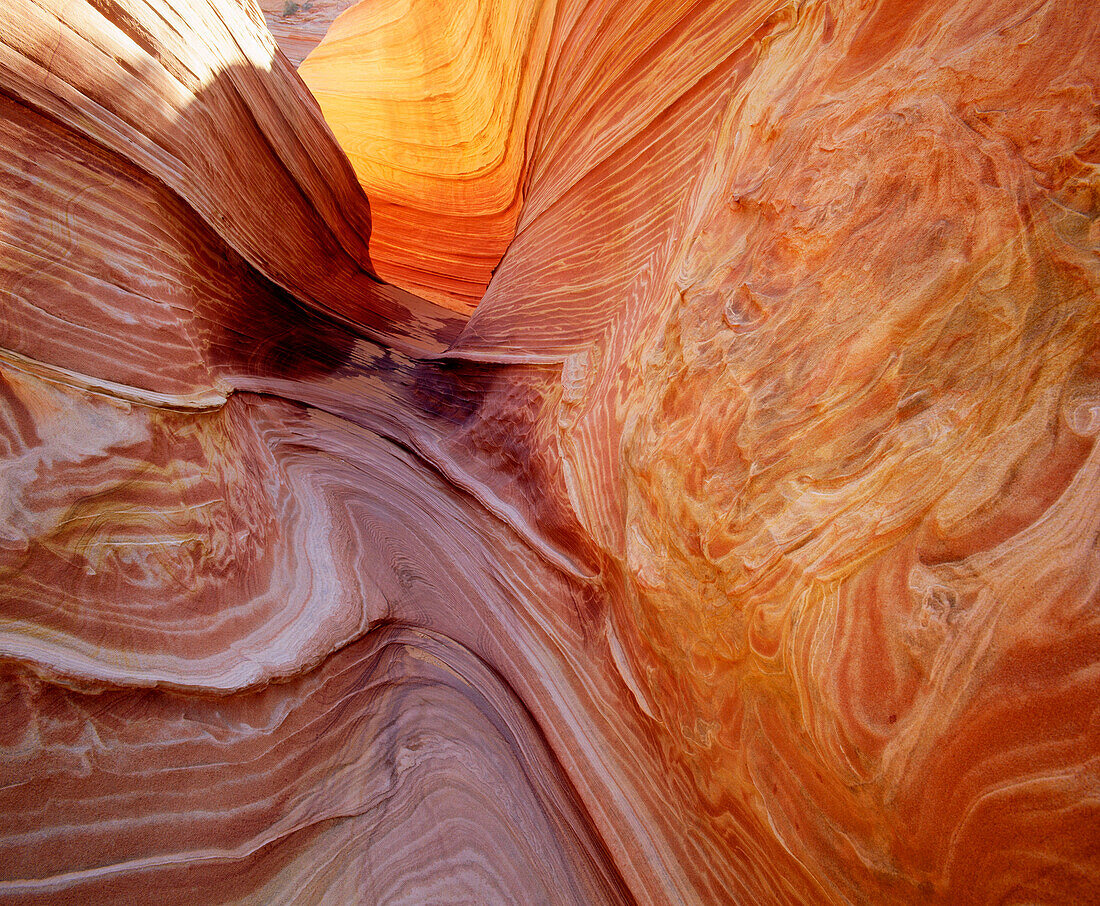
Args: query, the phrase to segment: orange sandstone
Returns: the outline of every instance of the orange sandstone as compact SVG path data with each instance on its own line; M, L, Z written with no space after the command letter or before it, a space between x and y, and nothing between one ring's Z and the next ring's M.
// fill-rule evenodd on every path
M279 52L252 0L19 2L0 13L0 696L0 902L125 902L154 888L165 902L1091 903L1100 893L1100 451L1100 17L1089 2L662 2L360 2L319 34L340 4L263 9L288 51Z

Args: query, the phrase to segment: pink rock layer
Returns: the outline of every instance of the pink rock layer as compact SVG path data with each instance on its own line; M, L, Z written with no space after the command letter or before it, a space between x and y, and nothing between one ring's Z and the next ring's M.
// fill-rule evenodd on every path
M16 1L0 15L0 903L949 903L1088 903L1100 896L1100 16L1090 2L607 2L572 0L486 12L485 22L550 17L522 146L523 201L513 238L469 319L380 281L371 258L370 203L341 148L251 0ZM423 248L388 248L426 266Z

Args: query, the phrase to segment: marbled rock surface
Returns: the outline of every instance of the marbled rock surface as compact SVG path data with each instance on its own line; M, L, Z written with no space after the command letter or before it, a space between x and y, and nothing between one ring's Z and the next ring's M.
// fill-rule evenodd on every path
M1092 2L668 2L366 2L347 11L303 67L320 107L289 63L314 39L296 24L280 53L254 0L12 0L0 19L0 903L777 903L1086 903L1100 901L1100 196L1100 14Z

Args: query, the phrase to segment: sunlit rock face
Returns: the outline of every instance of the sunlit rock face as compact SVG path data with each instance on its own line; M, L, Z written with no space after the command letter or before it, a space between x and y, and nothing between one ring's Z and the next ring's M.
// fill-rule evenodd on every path
M315 95L370 198L374 222L371 249L376 270L384 279L458 312L468 313L481 297L514 232L522 205L527 139L555 17L554 2L499 3L476 0L442 3L432 0L378 0L358 4L341 16L300 67L300 74Z
M321 3L258 8L251 0L16 2L0 12L0 903L876 903L1090 903L1100 898L1100 717L1100 16L1090 2L764 3L360 3Z

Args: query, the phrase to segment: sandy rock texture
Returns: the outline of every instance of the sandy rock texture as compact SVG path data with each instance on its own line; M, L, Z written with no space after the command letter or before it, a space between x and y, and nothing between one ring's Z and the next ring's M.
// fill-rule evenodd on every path
M250 0L12 0L0 13L0 903L771 904L1062 904L1100 901L1100 126L1100 14L1092 2L465 0L258 5Z

